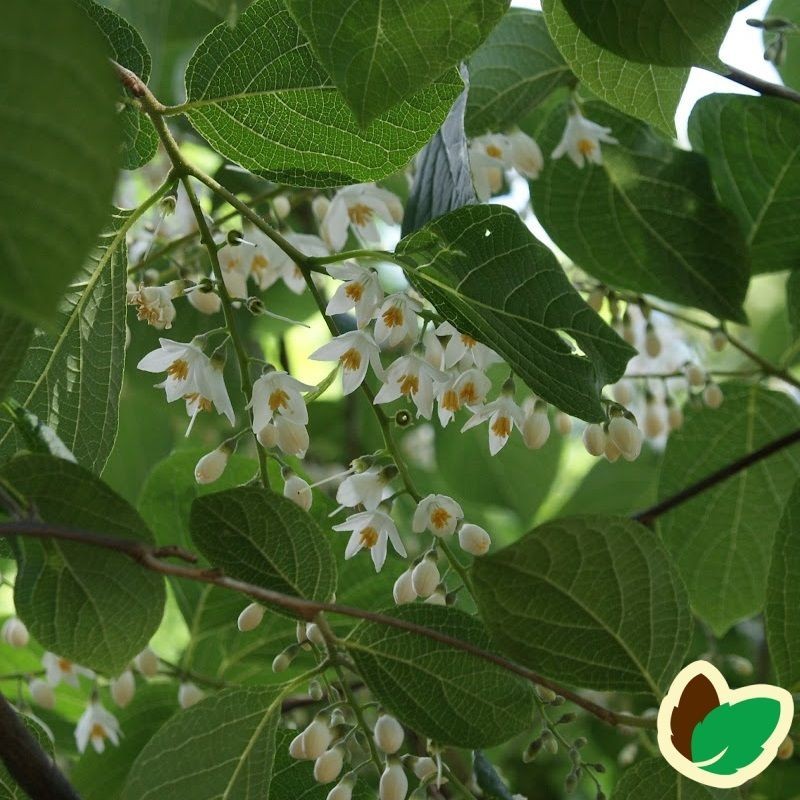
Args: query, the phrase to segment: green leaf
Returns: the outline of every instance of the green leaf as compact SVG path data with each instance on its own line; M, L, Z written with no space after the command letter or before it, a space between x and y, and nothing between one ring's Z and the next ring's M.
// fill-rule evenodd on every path
M796 134L800 126L800 107L779 98L713 94L702 98L694 107L689 124L689 134L694 148L705 154L709 161L713 178L722 202L737 215L750 249L753 273L800 269L800 235L794 223L797 200L800 196L800 143Z
M683 776L664 760L660 758L648 758L639 762L634 766L624 771L612 794L612 800L641 800L646 797L652 800L711 800L712 796L706 788Z
M222 691L173 716L146 745L132 766L121 800L160 800L167 796L180 800L187 798L194 800L262 800L269 797L273 762L275 757L275 737L281 709L281 695L276 688L245 689L236 687Z
M599 398L602 387L619 379L634 351L617 336L583 300L571 284L552 253L533 236L514 211L499 205L476 205L454 211L401 240L395 253L407 267L407 276L412 285L434 305L438 312L459 329L500 353L515 373L538 395L568 413L594 422L605 418ZM566 336L575 340L585 355L576 354Z
M510 0L381 0L327 0L323 4L313 0L288 0L289 9L310 42L314 52L360 122L364 125L429 85L468 55L483 41L508 8Z
M105 38L110 57L140 77L146 84L149 80L151 68L151 58L146 46L137 30L122 16L92 0L73 0L91 19ZM126 104L121 112L123 136L122 165L124 169L132 170L142 166L154 158L158 148L159 139L151 120L136 106ZM121 90L129 102L133 96L126 90Z
M23 407L12 398L4 404L4 409L7 413L10 424L14 426L15 432L19 435L22 445L20 449L27 452L48 454L77 464L73 453L64 444L51 428L40 420L37 416Z
M25 360L29 344L33 335L33 327L29 322L12 314L4 309L0 309L0 400L4 399L17 373Z
M791 491L800 474L800 446L781 451L704 492L661 517L660 534L686 584L694 612L720 637L735 623L764 609L768 573L776 529ZM671 434L666 445L658 498L662 500L749 453L800 427L800 409L788 396L756 386L727 383L723 384L724 402L719 410L687 408L684 428Z
M233 30L223 23L204 39L189 63L186 74L187 102L181 107L197 130L224 156L262 176L292 185L329 186L380 179L405 166L440 126L464 85L454 69L373 121L367 128L361 128L312 52L308 41L280 0L258 0L244 12Z
M800 565L800 483L798 481L784 508L783 515L777 528L767 586L767 596L765 614L765 626L770 655L777 679L780 685L792 692L800 690L800 601L800 586L796 579Z
M70 779L84 800L106 800L110 798L119 797L135 759L160 728L178 711L177 686L174 682L145 684L139 682L134 699L128 707L113 712L117 717L124 735L117 747L108 747L103 754L98 754L90 747L70 770Z
M192 504L190 525L193 542L211 564L223 569L229 576L267 588L312 600L325 601L330 599L336 588L336 566L328 539L312 516L284 497L264 489L254 486L236 488L199 497Z
M567 157L547 161L539 180L532 187L532 205L546 231L567 255L593 276L612 286L656 295L664 299L700 308L722 318L745 321L742 305L749 281L749 264L744 236L732 215L716 202L706 159L673 146L649 127L600 103L592 102L584 105L584 114L593 121L611 128L620 145L603 145L603 166L588 164L580 170ZM540 138L544 150L550 151L560 140L566 120L566 108L553 111Z
M800 42L796 36L790 35L786 40L785 60L777 69L783 81L786 85L796 89L800 87ZM795 0L772 0L765 17L775 17L785 19L800 26L800 9ZM772 39L772 35L765 31L764 35L765 43Z
M599 3L595 0L560 0L579 28L598 45L632 61L671 66L685 66L700 65L714 67L719 66L718 53L734 15L738 9L739 0L604 0Z
M420 228L433 219L456 209L476 202L469 162L467 141L464 129L464 116L469 88L465 88L450 111L440 129L416 158L414 181L406 206L401 233L406 235ZM461 74L466 87L469 83L466 68L462 68Z
M655 533L625 518L586 516L553 521L538 527L513 545L476 561L472 570L478 608L501 650L517 661L555 679L591 689L639 692L647 691L659 698L674 678L688 648L692 626L685 588Z
M375 623L363 622L345 643L368 687L383 706L414 731L439 743L468 748L484 747L499 744L531 726L535 706L532 685L493 664L418 634ZM384 613L404 621L429 628L485 649L491 649L490 637L476 619L454 608L417 604L393 609Z
M143 569L128 557L114 551L64 541L27 539L19 537L19 570L15 584L15 603L18 614L41 645L63 657L109 675L119 674L150 639L161 621L165 599L164 583L161 576ZM0 474L29 502L34 504L42 521L122 539L152 542L152 536L135 510L86 470L70 462L44 455L29 455L16 458L0 470Z
M18 784L9 772L2 760L0 760L0 800L29 800L29 796ZM39 744L51 757L54 751L53 743L40 721L36 721L24 713L21 718L24 725L34 737Z
M0 85L0 164L3 174L0 196L0 262L3 274L0 303L20 316L41 323L50 323L56 304L106 221L117 170L120 133L115 110L115 83L101 37L77 7L62 0L37 0L34 10L29 0L6 0L3 9L3 35L0 46L4 77Z
M716 761L703 767L705 771L716 774L729 775L750 764L762 754L764 744L777 727L781 713L781 705L776 699L764 697L756 697L741 700L733 704L725 703L712 710L695 728L691 740L692 758L693 762L705 762L718 756Z
M82 270L75 278L75 285L81 287L69 292L60 304L55 332L36 330L24 362L9 395L53 429L81 464L97 472L101 471L113 445L118 423L118 404L122 381L125 347L125 291L127 260L125 241L126 224L131 212L116 210L110 224ZM0 457L8 458L23 444L10 423L0 420Z
M543 0L542 5L548 29L554 42L579 81L599 98L628 114L644 120L670 136L675 136L675 114L689 75L689 68L672 68L634 63L621 58L591 41L576 25L558 0Z
M574 82L575 78L550 37L542 13L517 8L509 10L479 49L468 60L470 85L466 116L466 125L469 135L477 135L490 131L502 131L517 123L556 89Z
M800 272L794 272L789 277L786 284L787 300L787 308L790 326L795 339L800 339Z

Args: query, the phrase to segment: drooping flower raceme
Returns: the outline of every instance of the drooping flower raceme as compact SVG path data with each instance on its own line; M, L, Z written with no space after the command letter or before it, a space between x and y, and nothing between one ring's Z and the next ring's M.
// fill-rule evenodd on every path
M338 336L312 353L309 357L314 360L327 361L333 361L338 360L342 364L343 390L345 395L349 394L359 387L365 378L368 365L372 365L373 370L378 378L384 380L384 373L380 358L380 349L369 332L357 330L347 332Z
M106 741L110 741L115 746L119 744L120 729L117 719L103 707L99 701L92 700L80 718L75 729L76 742L79 752L83 753L90 742L97 753L102 753L106 745Z
M618 140L611 136L611 129L595 123L585 118L577 109L573 109L568 117L566 126L561 140L552 153L552 158L557 159L567 155L580 169L588 161L598 165L602 164L601 142L611 144L618 144Z
M406 557L406 551L395 524L391 517L384 511L379 509L374 511L366 511L349 516L343 523L333 526L334 531L348 531L352 532L345 551L345 558L349 559L356 555L361 549L369 549L376 571L380 571L385 561L387 552L387 541L391 543L396 552L402 557Z

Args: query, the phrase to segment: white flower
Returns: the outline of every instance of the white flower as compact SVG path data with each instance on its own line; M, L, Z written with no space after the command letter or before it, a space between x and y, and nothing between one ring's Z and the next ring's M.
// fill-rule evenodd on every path
M393 599L397 605L407 604L414 601L417 597L413 587L413 569L408 569L398 577L393 586Z
M461 506L454 500L446 495L438 494L429 494L419 502L413 516L412 528L415 533L420 533L427 529L435 535L440 537L453 534L457 524L464 516Z
M237 626L240 632L248 632L258 627L261 623L265 613L265 608L260 604L255 602L248 605L239 615L237 621Z
M173 289L169 286L142 286L136 293L132 295L129 302L137 307L137 316L139 320L144 321L156 329L170 329L177 314L173 302Z
M258 229L251 229L247 235L255 246L252 250L250 261L250 273L261 290L266 290L281 278L289 289L296 294L301 294L307 285L298 265L269 237ZM310 234L288 233L284 238L304 254L310 256L323 256L329 254L329 249L319 237Z
M429 327L425 331L423 335L422 342L425 353L425 359L432 366L437 369L442 369L444 361L444 348L439 338L433 329Z
M187 298L190 304L199 311L204 314L210 315L219 312L221 305L221 300L218 294L214 291L207 292L195 289L187 293Z
M159 664L158 658L151 648L147 647L134 658L134 663L139 672L146 677L153 677L158 674Z
M397 752L402 745L404 738L404 731L402 725L392 716L385 714L381 714L376 721L374 729L374 741L378 748L383 752L389 754L393 754Z
M33 702L45 709L52 710L55 705L55 694L52 688L46 681L39 679L33 679L29 685L29 689Z
M250 271L250 261L242 245L226 244L218 250L218 256L222 272L224 285L232 298L242 299L248 297L247 281Z
M470 144L468 154L474 187L479 200L485 201L501 189L505 170L511 165L512 144L508 137L498 134L489 134L473 139Z
M207 366L198 372L196 380L197 384L195 390L184 396L187 415L191 418L185 435L189 436L199 411L210 411L215 407L218 413L226 416L232 426L235 422L235 416L223 377L224 362L216 359L209 359Z
M619 450L626 460L632 461L639 457L643 442L644 434L633 421L624 416L616 416L610 422L608 428L608 437Z
M351 261L340 264L329 265L326 269L330 276L343 281L329 301L326 307L326 313L330 315L345 313L354 308L358 327L363 328L367 326L382 303L384 295L377 272Z
M304 255L314 257L329 256L330 250L326 243L318 236L311 234L288 232L284 237L289 243L293 245ZM286 260L281 273L281 277L288 288L295 294L301 294L306 287L306 282L299 265L286 254Z
M189 682L184 682L179 686L178 698L179 704L183 709L187 709L201 701L205 697L205 693L193 683Z
M607 438L606 434L601 425L593 423L587 426L582 437L585 448L590 455L595 456L600 456L604 454L606 446Z
M206 454L200 458L195 467L194 475L197 483L203 485L212 483L219 479L223 473L227 465L230 454L228 447L221 446Z
M272 422L262 427L257 435L260 442L266 447L277 445L281 451L288 455L293 455L303 459L309 447L309 435L305 425L293 422L284 416L278 414Z
M572 429L572 418L564 412L559 410L555 416L555 421L556 427L559 433L564 436L569 435Z
M409 339L415 339L417 332L417 314L422 308L422 304L408 296L405 292L398 292L387 297L378 312L374 330L375 340L382 346L394 347Z
M144 356L137 365L138 369L153 373L167 372L167 378L155 387L165 389L167 402L172 402L198 390L198 376L205 370L210 370L210 360L195 342L183 343L163 338L159 338L160 347Z
M426 360L413 351L411 354L398 358L387 370L384 384L375 397L374 404L380 404L392 402L403 396L412 399L418 410L418 415L427 419L431 418L433 407L433 387L434 381L443 382L447 379L447 374L432 367Z
M283 495L307 512L311 507L313 502L313 496L308 482L293 473L287 477L284 483Z
M380 778L379 787L379 800L405 800L408 789L408 780L401 762L395 759L389 759L387 763L386 767Z
M396 473L396 469L374 466L365 471L348 476L339 486L336 493L336 500L341 506L350 507L361 505L368 511L377 509L383 497L384 491L389 481Z
M129 704L134 697L136 686L135 679L133 673L128 669L110 683L110 694L116 705L123 708Z
M597 124L583 117L576 108L569 114L562 138L552 154L552 159L557 159L567 154L577 167L582 168L587 160L596 164L602 164L601 142L612 144L618 144L617 140L610 135L611 129Z
M9 645L16 648L23 648L29 643L29 633L24 623L16 617L9 617L3 624L0 634L5 642Z
M76 741L79 752L83 753L90 741L96 753L103 753L107 739L115 746L119 744L120 730L118 720L97 701L92 701L78 720L75 732Z
M523 176L528 179L537 179L544 166L544 160L541 149L535 140L522 131L516 131L510 135L511 147L511 162L513 167Z
M55 687L62 683L78 688L79 684L78 677L81 676L91 679L95 677L95 673L86 668L82 667L67 659L58 656L50 652L45 652L42 657L42 664L45 670L47 683L51 686Z
M333 739L333 735L323 713L319 713L315 718L305 729L302 734L302 748L306 759L317 760L327 749Z
M315 387L303 383L285 372L273 370L264 374L253 383L251 404L253 411L253 429L256 434L275 418L282 418L298 425L305 426L308 422L308 410L300 392L312 391Z
M446 346L444 356L444 362L445 368L449 369L463 360L467 363L463 366L469 366L473 364L484 371L493 364L498 363L502 360L494 351L467 335L459 333L455 327L449 322L443 322L436 330L437 335L450 337Z
M480 556L488 552L491 542L490 536L486 530L479 526L471 523L468 523L461 526L458 533L459 543L463 550L475 556Z
M436 589L440 582L440 574L434 557L425 556L412 570L412 585L415 595L424 598L429 597Z
M526 445L530 449L540 449L547 441L551 431L546 402L536 401L526 415L523 423L522 430L523 439Z
M313 360L330 361L337 360L342 364L343 390L345 395L352 393L363 381L366 375L368 365L371 364L376 376L383 380L384 373L380 358L380 349L370 334L364 331L349 331L335 338L315 351L309 356Z
M389 226L402 220L402 205L395 195L372 184L357 184L343 188L337 192L327 209L321 224L322 236L334 251L339 251L344 247L350 226L364 242L375 244L381 242L377 223L379 219Z
M389 515L381 510L361 512L350 516L342 523L332 527L336 531L352 531L345 553L345 558L350 559L363 548L369 549L376 571L380 571L385 561L387 550L387 542L391 541L392 546L400 556L406 557L406 551L394 522Z
M503 394L477 410L473 417L461 428L462 432L475 427L485 421L489 420L489 447L491 455L494 455L504 447L510 436L514 426L521 430L524 420L524 413L514 400L511 395Z

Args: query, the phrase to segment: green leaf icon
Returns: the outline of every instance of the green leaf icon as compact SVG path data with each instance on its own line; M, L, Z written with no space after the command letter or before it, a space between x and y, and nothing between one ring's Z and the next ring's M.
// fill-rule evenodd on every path
M762 753L764 745L778 725L781 714L781 704L773 698L749 698L733 704L725 703L713 709L694 729L691 739L692 760L706 771L722 775L731 775L755 761Z

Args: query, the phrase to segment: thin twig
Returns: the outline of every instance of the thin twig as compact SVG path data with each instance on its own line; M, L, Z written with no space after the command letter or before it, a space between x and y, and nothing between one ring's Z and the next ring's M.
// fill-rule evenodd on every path
M800 104L800 92L784 85L776 84L757 77L732 66L725 64L726 73L720 73L724 77L741 85L751 89L763 95L767 95L776 97L795 102Z

